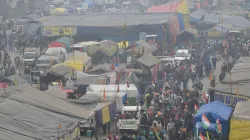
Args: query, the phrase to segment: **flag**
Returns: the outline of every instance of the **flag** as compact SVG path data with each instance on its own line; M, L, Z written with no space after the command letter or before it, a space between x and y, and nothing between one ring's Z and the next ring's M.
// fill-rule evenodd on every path
M203 128L207 129L210 125L210 121L208 119L205 115L206 114L202 113L202 122Z
M198 111L198 106L196 104L194 105L195 113L199 112Z
M206 139L200 132L199 137L199 139L202 140L206 140Z
M222 127L218 118L216 121L216 131L219 135L222 131Z
M105 101L106 99L106 92L104 87L103 98Z
M207 100L206 93L203 93L202 96L202 103L205 104L207 103Z
M209 76L209 80L211 83L212 79L212 72L210 72Z
M239 88L237 86L236 90L236 94L238 97L239 93Z

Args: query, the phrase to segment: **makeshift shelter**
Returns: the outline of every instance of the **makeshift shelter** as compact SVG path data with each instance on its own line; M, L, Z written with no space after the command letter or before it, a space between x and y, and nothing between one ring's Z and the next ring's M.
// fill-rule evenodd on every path
M110 82L111 81L107 79L110 79L110 76L115 74L116 73L112 72L102 74L98 74L94 75L95 74L89 74L80 72L76 72L77 78L75 82L75 86L85 85L96 84L109 84Z
M178 19L179 21L180 31L184 31L182 30L189 28L190 21L189 17L190 19L189 13L190 15L189 8L188 4L186 0L182 0L181 2L173 2L166 4L158 6L153 7L148 9L147 10L148 13L177 13Z
M75 70L83 72L87 71L89 67L91 64L91 59L87 54L87 53L76 51L70 53L69 52L68 57L65 62L52 66L52 67L56 67L60 65L63 65Z
M66 52L71 52L71 48L70 48L72 41L72 39L68 37L62 37L48 44L49 49L50 48L57 47L61 47L66 49L68 51Z
M95 105L99 104L97 103L107 102L111 102L116 103L116 107L115 110L120 112L124 104L127 99L127 94L123 92L115 93L117 92L107 91L106 94L106 99L104 99L104 93L103 91L99 91L91 92L93 91L88 91L86 95L83 96L78 99L70 100L72 102L81 105L85 106L90 109L93 110Z
M250 101L247 101L243 102L238 102L232 115L231 121L230 124L230 129L229 140L245 140L250 139L250 134L248 133L250 130L250 110L249 105L250 107Z
M227 74L223 81L215 85L217 86L213 87L215 88L209 89L210 99L210 101L219 101L227 105L232 106L234 107L237 103L239 101L246 101L250 99L250 93L249 95L250 86L249 88L250 74L249 76L250 70L250 58L248 57L241 57L234 65L234 66L231 70L231 79L229 74Z
M68 10L65 8L57 8L53 10L52 13L53 14L59 14L68 13Z
M250 22L246 19L244 17L238 16L222 16L223 20L223 23L226 24L233 25L233 27L247 28L250 27Z
M229 125L232 112L232 108L228 106L227 106L222 103L218 101L215 101L201 106L196 114L195 113L194 120L194 124L196 124L198 122L202 122L202 114L204 114L208 119L211 123L216 124L216 121L218 118L222 126L222 134L223 136L227 136L229 132L228 133L229 127ZM215 133L216 134L215 130L213 130Z
M1 97L6 97L0 104L1 115L0 116L1 128L0 135L1 139L8 140L27 140L42 139L51 140L60 139L64 140L66 138L72 140L80 136L80 125L89 124L95 115L94 112L72 104L60 99L58 99L50 95L40 91L27 85L20 85L18 86L14 86L4 89L0 90Z
M152 7L148 9L147 10L148 13L163 13L172 12L176 12L176 8L180 5L180 2L172 2L170 3L169 3L162 5Z
M221 15L213 14L207 14L205 17L204 21L210 23L214 25L216 25L222 22L221 17Z
M146 32L153 33L157 34L160 40L162 39L162 24L166 24L175 26L179 26L175 24L172 24L174 16L176 15L163 13L152 14L146 13L147 14L133 13L111 13L113 14L105 13L90 13L87 15L72 15L64 16L60 15L56 16L50 16L35 20L41 22L43 26L53 27L57 26L58 27L64 26L75 27L77 26L77 35L84 36L97 36L97 38L105 38L109 37L113 40L117 40L115 38L120 41L120 36L123 28L125 29L123 39L125 40L132 41L130 37L137 39L133 41L139 40L138 39L138 32ZM169 32L169 27L165 29Z
M214 24L211 23L206 21L200 21L199 23L195 24L195 28L198 30L208 30L213 28Z
M199 9L195 11L190 14L190 22L192 23L196 23L200 21L206 17L204 16L208 13L206 11L202 9Z

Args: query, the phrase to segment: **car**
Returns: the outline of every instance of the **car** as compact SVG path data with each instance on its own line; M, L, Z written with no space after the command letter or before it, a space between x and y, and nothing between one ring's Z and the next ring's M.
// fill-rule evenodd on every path
M156 58L158 58L163 65L168 65L169 64L173 66L177 65L176 64L176 63L173 57L169 56L156 56Z
M179 51L178 49L174 57L175 62L176 61L182 61L186 59L190 60L191 58L191 54L189 50L187 49L180 49Z

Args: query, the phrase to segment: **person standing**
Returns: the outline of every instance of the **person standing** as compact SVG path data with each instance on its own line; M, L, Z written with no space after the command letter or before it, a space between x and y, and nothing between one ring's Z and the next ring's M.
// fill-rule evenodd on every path
M10 69L11 61L11 59L9 55L7 58L8 69Z
M214 55L216 54L214 54L211 61L212 61L213 69L216 69L217 59L218 58Z

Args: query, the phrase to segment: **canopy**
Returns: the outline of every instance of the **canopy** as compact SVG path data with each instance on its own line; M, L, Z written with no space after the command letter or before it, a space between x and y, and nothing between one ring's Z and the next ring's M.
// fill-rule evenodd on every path
M231 107L227 106L222 103L218 101L216 101L204 105L199 108L199 111L195 114L194 119L194 124L198 123L196 122L201 122L202 118L202 114L204 113L207 118L208 118L211 123L216 123L216 121L218 118L221 123L222 127L222 133L223 135L227 135L228 133L230 117L231 117L232 109Z
M212 29L214 25L211 23L206 21L202 21L200 22L196 24L195 23L195 28L198 30L207 30Z
M235 27L248 28L250 26L250 22L246 19L240 16L223 16L223 23L233 25Z
M204 18L207 13L206 11L202 9L199 9L195 11L190 14L190 21L193 22L200 22L198 21L202 20L203 16Z
M205 17L204 21L207 22L208 22L215 25L219 24L221 21L221 16L220 15L212 14L207 14Z

